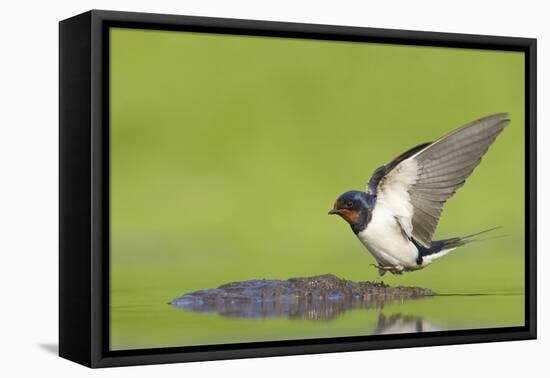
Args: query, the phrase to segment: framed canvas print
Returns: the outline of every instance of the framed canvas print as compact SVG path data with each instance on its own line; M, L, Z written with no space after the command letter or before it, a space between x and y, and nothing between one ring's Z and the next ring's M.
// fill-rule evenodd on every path
M535 155L536 43L534 39L102 11L94 10L60 22L60 356L91 367L144 364L528 339L536 338Z

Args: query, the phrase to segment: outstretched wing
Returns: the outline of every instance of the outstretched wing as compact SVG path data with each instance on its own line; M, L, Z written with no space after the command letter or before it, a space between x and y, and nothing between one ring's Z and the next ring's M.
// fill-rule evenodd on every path
M431 144L433 142L428 142L416 146L399 155L387 164L380 167L376 169L369 180L367 187L367 192L372 195L376 194L378 186L381 180L394 168L401 162L406 159L410 157L424 148Z
M440 217L444 203L463 185L466 179L480 162L482 157L499 134L510 122L505 112L486 117L473 122L431 143L417 146L401 155L386 165L377 169L371 178L366 190L377 197L375 206L382 206L393 214L406 234L424 247L429 247Z

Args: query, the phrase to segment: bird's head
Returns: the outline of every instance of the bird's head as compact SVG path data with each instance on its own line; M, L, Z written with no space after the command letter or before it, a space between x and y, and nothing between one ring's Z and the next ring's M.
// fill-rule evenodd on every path
M372 197L365 192L352 190L344 193L338 197L333 207L327 214L337 214L349 223L355 231L359 228L359 231L364 228L370 219L370 211L372 207Z

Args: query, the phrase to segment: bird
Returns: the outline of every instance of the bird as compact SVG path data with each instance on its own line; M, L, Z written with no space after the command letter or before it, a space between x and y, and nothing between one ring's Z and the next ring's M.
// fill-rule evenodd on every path
M497 227L469 235L440 240L432 240L445 204L465 182L479 164L489 147L510 122L508 113L498 113L474 121L432 142L423 143L411 148L375 170L367 184L365 191L351 190L339 195L328 215L338 215L349 223L353 232L374 258L380 277L389 272L395 275L420 270L457 248L476 240L476 236L493 230Z

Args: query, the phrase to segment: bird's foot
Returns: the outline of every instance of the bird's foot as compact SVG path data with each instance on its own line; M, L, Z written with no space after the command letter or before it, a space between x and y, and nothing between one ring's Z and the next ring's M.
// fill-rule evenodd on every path
M403 271L403 270L395 266L383 266L374 264L370 264L373 266L378 269L380 276L382 276L387 272L389 272L395 275L401 275Z

